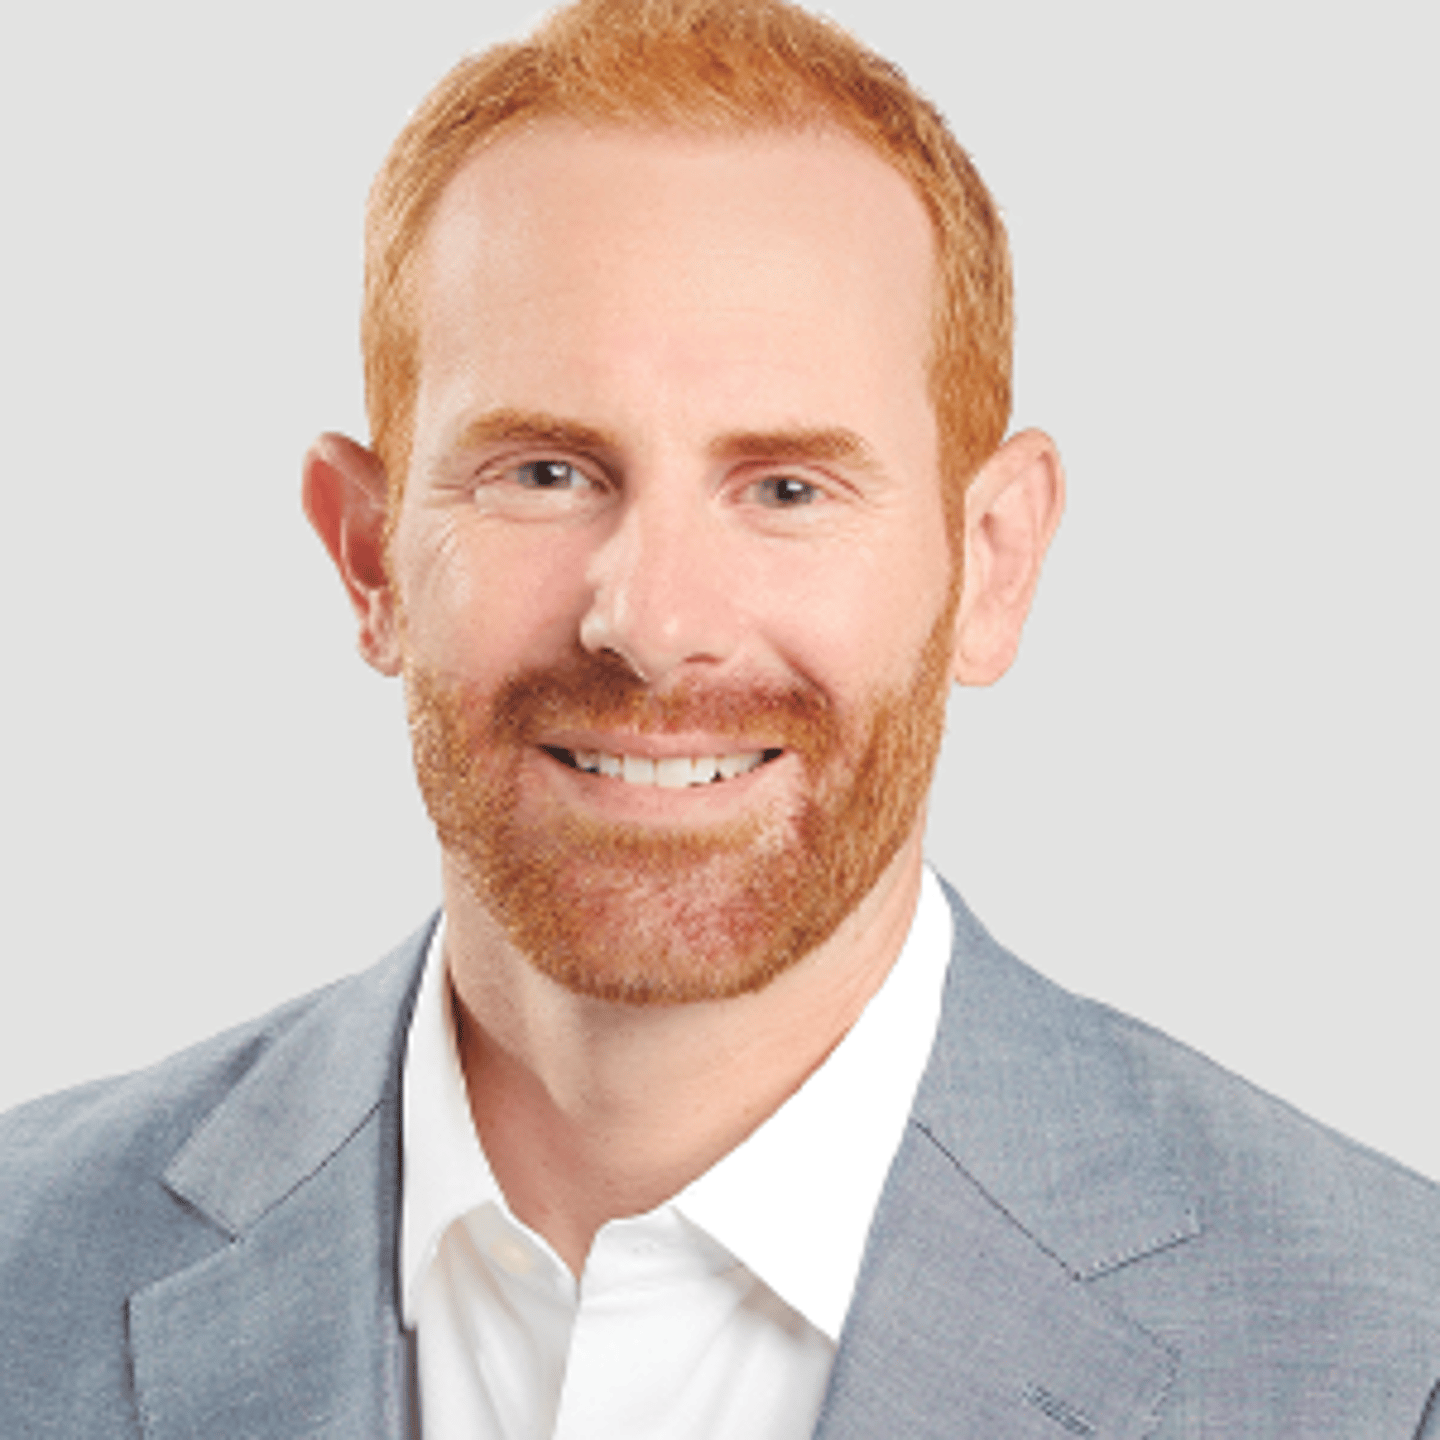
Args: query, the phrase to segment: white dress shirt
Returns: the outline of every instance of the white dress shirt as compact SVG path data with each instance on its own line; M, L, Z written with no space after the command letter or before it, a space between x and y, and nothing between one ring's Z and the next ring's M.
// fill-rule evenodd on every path
M927 867L917 910L899 959L852 1029L800 1089L749 1137L673 1199L647 1214L610 1221L598 1232L578 1282L543 1238L513 1217L491 1172L472 1121L457 1051L441 929L432 940L407 1041L403 1080L402 1284L405 1323L416 1330L423 1440L800 1440L813 1430L871 1218L933 1040L954 923L938 883Z

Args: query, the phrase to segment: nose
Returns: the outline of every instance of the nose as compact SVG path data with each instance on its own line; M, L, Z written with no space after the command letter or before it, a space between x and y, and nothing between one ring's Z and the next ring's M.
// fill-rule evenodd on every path
M727 558L723 526L703 498L679 499L648 494L627 499L613 528L594 553L586 575L591 593L578 638L586 651L615 655L652 688L662 688L690 666L723 664L737 651L741 631L733 566Z

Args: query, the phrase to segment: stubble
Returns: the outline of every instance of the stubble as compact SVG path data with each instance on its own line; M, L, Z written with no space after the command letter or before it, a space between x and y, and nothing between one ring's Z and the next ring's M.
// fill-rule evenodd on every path
M816 686L685 686L658 695L611 657L580 652L557 666L518 672L486 703L451 678L417 666L406 666L406 685L417 777L440 840L471 891L533 965L573 992L640 1005L714 1000L758 990L828 939L877 882L912 831L923 806L943 734L956 589L953 585L908 683L878 694L846 718ZM599 820L524 793L522 767L537 762L538 739L569 727L600 732L705 732L733 737L738 751L750 736L799 760L803 781L787 799L725 824L677 830Z

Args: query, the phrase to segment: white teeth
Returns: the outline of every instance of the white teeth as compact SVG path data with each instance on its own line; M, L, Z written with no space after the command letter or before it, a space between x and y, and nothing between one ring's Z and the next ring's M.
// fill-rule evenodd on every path
M623 779L630 784L653 785L655 781L655 762L647 757L626 755L622 757L623 771Z
M748 772L759 765L763 756L753 752L749 754L738 754L719 757L718 766L720 778L727 780Z
M666 757L657 761L654 768L655 782L659 787L676 789L688 787L692 783L694 764L688 757Z
M757 751L718 756L652 758L632 755L614 755L603 752L575 751L573 756L576 767L583 771L621 779L630 784L651 785L669 789L679 789L734 778L754 770L763 762L764 752Z

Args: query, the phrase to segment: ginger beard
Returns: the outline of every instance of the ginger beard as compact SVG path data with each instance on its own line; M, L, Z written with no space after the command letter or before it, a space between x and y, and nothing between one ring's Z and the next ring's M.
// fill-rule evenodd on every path
M846 723L818 687L686 687L658 696L615 659L578 652L569 662L516 674L486 703L441 674L407 663L406 690L417 777L440 841L474 895L536 968L574 992L633 1004L668 1004L720 999L760 989L825 941L870 891L913 829L926 796L943 733L957 585L953 584L909 682L875 696ZM798 797L736 822L683 829L598 821L521 794L521 766L537 762L537 736L567 726L606 731L704 731L735 737L735 750L780 745L800 759L805 782Z

